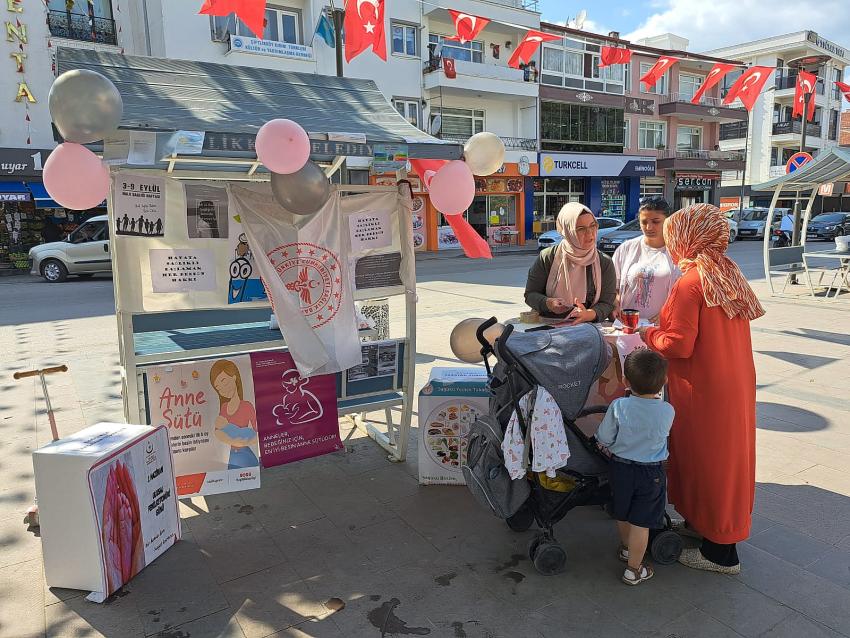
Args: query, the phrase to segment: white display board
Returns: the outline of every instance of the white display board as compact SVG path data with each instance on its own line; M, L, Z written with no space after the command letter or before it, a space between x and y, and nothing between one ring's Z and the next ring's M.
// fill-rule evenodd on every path
M167 429L138 425L99 423L41 448L32 453L38 503L45 574L48 586L92 591L89 599L100 603L121 587L175 543L181 536L176 489Z

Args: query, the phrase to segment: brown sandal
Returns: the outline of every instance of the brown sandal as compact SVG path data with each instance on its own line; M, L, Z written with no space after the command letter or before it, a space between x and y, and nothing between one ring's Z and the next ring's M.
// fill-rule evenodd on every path
M643 563L636 570L627 565L621 580L626 584L631 586L638 585L643 582L650 579L654 576L654 572L650 565Z

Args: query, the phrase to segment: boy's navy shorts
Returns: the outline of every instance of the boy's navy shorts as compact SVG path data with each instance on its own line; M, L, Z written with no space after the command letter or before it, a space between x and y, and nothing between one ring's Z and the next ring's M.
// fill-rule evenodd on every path
M666 503L666 475L661 462L650 464L641 464L614 456L611 457L609 479L613 494L613 515L616 520L627 522L639 527L654 529L663 528Z

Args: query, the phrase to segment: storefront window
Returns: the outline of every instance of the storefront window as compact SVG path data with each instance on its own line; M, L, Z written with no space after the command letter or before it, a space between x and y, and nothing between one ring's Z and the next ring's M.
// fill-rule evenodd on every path
M663 178L647 177L645 178L641 178L640 183L640 198L643 199L649 197L664 197L664 182Z
M555 229L555 218L563 205L570 202L576 202L585 203L584 179L552 178L538 178L533 181L534 187L534 218L533 231L535 235Z
M541 107L541 131L542 149L547 150L582 152L592 151L622 153L624 137L624 109L543 101Z
M602 191L601 202L601 210L599 216L606 217L610 217L624 220L626 211L626 194L622 179L601 179L601 186Z

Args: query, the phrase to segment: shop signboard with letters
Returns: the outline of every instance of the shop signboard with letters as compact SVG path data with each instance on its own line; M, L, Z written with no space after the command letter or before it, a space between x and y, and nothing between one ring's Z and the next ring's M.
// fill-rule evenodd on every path
M540 176L547 177L631 177L654 176L656 169L656 158L613 154L582 154L560 153L540 153L539 166Z

